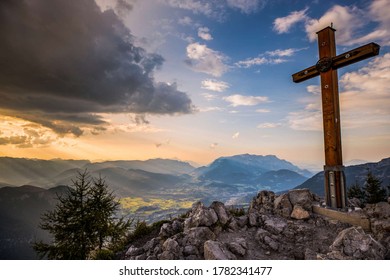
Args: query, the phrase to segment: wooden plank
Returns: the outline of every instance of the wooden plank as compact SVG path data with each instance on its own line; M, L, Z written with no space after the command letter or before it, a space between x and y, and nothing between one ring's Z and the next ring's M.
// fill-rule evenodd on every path
M334 70L360 61L374 56L378 55L380 50L380 46L375 43L370 43L339 55L334 57L332 60L333 61L332 68ZM293 82L299 83L312 78L320 75L320 73L317 69L315 65L307 68L292 75Z
M310 79L319 75L320 74L315 65L313 66L312 66L303 70L292 75L293 81L293 82L297 83L302 82L306 80Z
M333 69L337 69L346 66L377 55L378 55L380 50L380 46L378 44L374 43L370 43L365 45L344 53L333 58L333 62L332 67Z
M365 230L367 231L371 231L371 227L370 220L364 216L360 216L358 213L354 212L342 212L335 210L318 206L313 206L312 209L313 212L320 215L333 219L337 220L341 222L356 226L360 226L361 227Z

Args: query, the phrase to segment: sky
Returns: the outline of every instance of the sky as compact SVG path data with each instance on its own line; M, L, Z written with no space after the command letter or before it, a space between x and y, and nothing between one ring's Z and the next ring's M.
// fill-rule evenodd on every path
M321 169L324 163L320 78L316 77L298 84L293 83L291 75L316 63L318 59L317 31L331 25L336 29L336 41L338 54L374 41L382 46L379 55L338 70L340 96L343 155L345 164L355 159L377 161L390 155L390 0L357 1L281 0L83 0L75 1L53 0L31 0L15 1L0 1L0 156L52 159L88 159L92 161L166 158L208 164L218 157L245 153L263 155L273 154L303 167Z

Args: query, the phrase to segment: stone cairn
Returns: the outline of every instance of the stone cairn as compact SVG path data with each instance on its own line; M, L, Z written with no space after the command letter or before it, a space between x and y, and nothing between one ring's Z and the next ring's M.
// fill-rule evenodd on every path
M320 198L305 189L297 189L278 196L270 191L262 191L252 200L248 211L234 211L220 202L213 202L208 208L200 202L195 203L185 217L175 219L162 225L158 236L151 239L144 244L132 244L127 250L123 258L133 260L196 260L209 259L213 260L300 259L388 259L390 251L390 203L384 202L367 206L362 212L371 222L371 232L365 232L361 227L355 227L312 213L312 205L320 205Z

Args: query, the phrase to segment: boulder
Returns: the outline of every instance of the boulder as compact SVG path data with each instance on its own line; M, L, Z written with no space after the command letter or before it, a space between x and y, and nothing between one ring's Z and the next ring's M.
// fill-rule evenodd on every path
M264 191L259 192L257 195L251 202L249 210L251 213L251 210L256 210L260 212L261 213L268 213L272 214L274 210L274 207L275 193L271 191L262 190Z
M386 248L377 241L371 237L371 235L365 233L361 227L350 227L340 232L333 243L330 247L331 252L330 252L329 256L341 256L346 259L378 260L383 260L385 256L386 252Z
M386 219L390 218L390 204L386 202L378 202L380 203L372 204L367 204L365 208L365 211L370 218Z
M267 236L272 235L269 232L261 228L259 229L258 229L255 235L255 236L256 242L257 240L260 244L263 243L264 243L264 238Z
M281 216L286 218L290 217L292 210L292 205L289 199L289 195L287 193L279 196L274 200L274 203L275 213Z
M144 249L142 248L138 248L133 245L127 250L126 255L131 257L134 256L140 255L144 253Z
M258 218L259 220L259 216L257 212L251 211L248 215L248 221L250 226L255 227L259 225Z
M303 208L302 206L298 205L294 205L294 206L293 210L291 214L291 218L299 220L306 220L310 218L310 213L304 209Z
M200 202L193 205L193 209L190 215L190 217L185 220L184 225L184 229L187 230L190 228L196 227L200 227L204 226L208 227L214 224L218 221L218 217L214 209L208 208L206 207L201 203Z
M204 259L207 260L232 260L237 259L236 256L227 250L221 242L209 240L204 243Z
M222 202L215 201L210 205L210 209L213 209L217 215L218 219L219 222L223 225L227 224L230 219L230 214L227 210L225 206Z
M312 207L314 200L313 196L309 190L307 189L293 189L288 192L289 199L291 203L293 206L298 205L302 206L302 208L308 211L312 211Z
M238 238L232 242L228 243L227 244L228 249L234 254L238 256L244 256L246 252L247 246L247 244L244 238Z
M371 229L373 233L378 240L381 240L389 236L390 236L390 219L372 219L371 222Z
M267 217L269 218L264 221L264 228L271 233L277 235L282 233L283 231L287 226L287 222L281 218L280 218L276 216Z

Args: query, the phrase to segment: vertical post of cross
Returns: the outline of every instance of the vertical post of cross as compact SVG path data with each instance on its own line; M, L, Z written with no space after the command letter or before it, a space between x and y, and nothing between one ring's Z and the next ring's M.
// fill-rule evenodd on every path
M327 64L332 65L332 59L336 56L335 29L328 27L316 33L318 36L318 43L320 60L317 64L317 68L320 73L322 92L322 101L323 121L324 137L325 159L324 173L325 179L325 199L327 205L336 208L342 208L346 207L346 187L342 154L340 116L338 81L337 70L327 67Z

